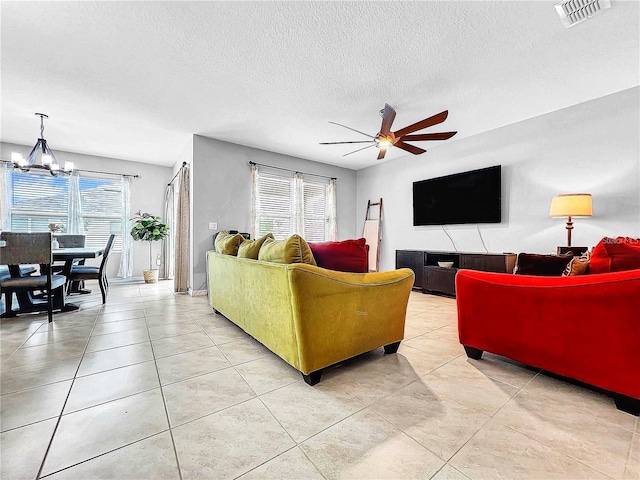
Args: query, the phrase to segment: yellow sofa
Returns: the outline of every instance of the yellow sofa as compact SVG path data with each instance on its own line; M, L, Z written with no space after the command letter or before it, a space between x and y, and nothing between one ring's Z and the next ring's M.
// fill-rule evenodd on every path
M305 381L312 386L320 380L323 368L365 352L384 346L386 353L395 353L403 337L407 304L414 278L413 272L409 269L361 274L339 272L305 264L280 264L236 257L209 251L207 255L207 272L209 301L214 311L219 312L301 372Z

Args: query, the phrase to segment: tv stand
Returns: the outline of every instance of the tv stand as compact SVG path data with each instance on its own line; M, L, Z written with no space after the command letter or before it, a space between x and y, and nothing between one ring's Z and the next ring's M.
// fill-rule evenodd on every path
M509 273L513 272L516 260L516 254L510 253L484 253L408 250L396 250L396 268L409 268L413 270L415 275L414 289L420 290L424 293L431 293L455 296L455 275L460 268L501 273ZM437 262L453 262L452 267L440 267Z

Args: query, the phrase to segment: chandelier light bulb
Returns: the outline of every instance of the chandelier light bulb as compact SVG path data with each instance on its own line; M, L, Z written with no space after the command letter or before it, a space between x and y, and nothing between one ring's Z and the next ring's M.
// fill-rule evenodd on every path
M42 164L45 165L49 165L53 166L52 163L52 156L48 154L43 154L42 157Z
M23 159L22 154L18 152L12 152L11 155L11 161L14 163L19 164Z
M66 161L64 165L64 170L67 171L73 171L75 167L74 162L70 161Z
M51 163L50 168L52 171L56 171L59 170L59 166L56 164L52 164Z

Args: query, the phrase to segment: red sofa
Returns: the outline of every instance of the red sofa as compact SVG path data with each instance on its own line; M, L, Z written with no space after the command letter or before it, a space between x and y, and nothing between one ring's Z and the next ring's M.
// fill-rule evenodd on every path
M545 277L492 273L460 269L456 277L459 338L469 358L480 359L484 351L508 357L522 363L577 380L610 391L619 409L638 416L640 412L640 269L569 277Z

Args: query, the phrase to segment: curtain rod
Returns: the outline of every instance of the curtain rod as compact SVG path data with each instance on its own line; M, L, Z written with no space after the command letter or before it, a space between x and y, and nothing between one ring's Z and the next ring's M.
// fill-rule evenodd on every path
M295 173L302 173L303 175L307 175L319 177L326 178L333 180L337 180L337 177L332 177L324 175L317 174L305 172L301 172L297 170L288 169L286 168L269 165L259 163L251 161L249 161L249 165L256 165L276 169L287 171Z
M187 166L187 162L182 162L182 165L171 180L167 185L168 186L170 186L182 170L184 168Z
M74 169L73 171L77 172L96 173L96 174L109 175L126 177L137 178L141 178L140 175L134 174L121 174L109 172L96 171L92 170L80 169ZM4 160L0 160L1 163L13 164L13 162L12 161Z

